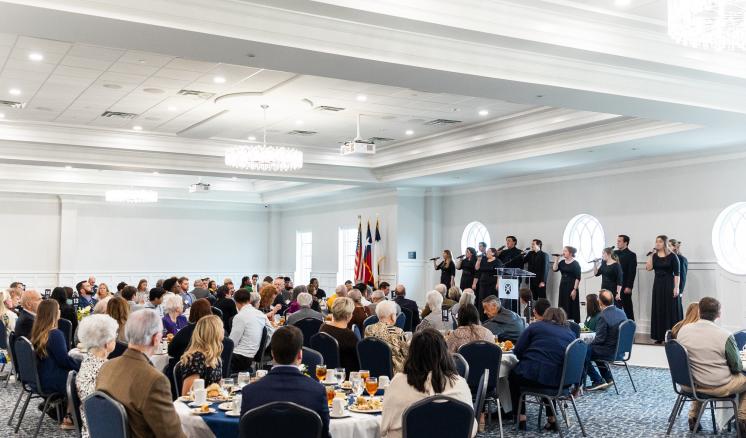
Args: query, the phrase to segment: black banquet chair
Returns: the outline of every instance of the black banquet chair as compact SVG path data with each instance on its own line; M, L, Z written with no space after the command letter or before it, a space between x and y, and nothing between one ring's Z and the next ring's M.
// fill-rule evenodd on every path
M239 425L239 438L278 438L278 425L281 425L281 435L296 438L320 438L323 426L322 421L317 413L309 409L290 402L274 402L249 410L241 417Z
M742 330L735 333L734 334L734 338L738 347L739 351L743 349L746 344L746 330Z
M300 329L303 334L304 341L303 345L307 347L311 347L310 342L311 337L319 332L319 330L323 322L317 319L313 318L305 318L295 322L293 325Z
M72 421L76 429L77 436L81 437L82 425L82 421L80 412L81 402L78 394L76 380L77 372L73 370L68 373L66 388L68 403L71 413Z
M360 367L362 369L369 370L371 377L387 376L392 379L393 373L392 355L391 350L388 344L382 340L374 337L369 337L360 341L357 345L357 350Z
M485 370L489 371L489 378L486 390L486 405L496 404L498 411L501 407L498 395L498 384L500 372L502 356L502 350L494 342L478 341L474 341L464 345L459 348L458 353L463 356L469 366L469 377L466 379L472 393L472 396L475 397L482 375ZM502 431L502 418L498 417L500 428ZM486 418L490 421L490 415Z
M486 396L486 392L489 380L489 370L485 369L480 379L479 384L473 404L475 416L475 418L479 423L479 418L480 414L484 411L484 407Z
M302 347L303 354L302 355L302 364L306 366L308 374L314 379L317 380L316 373L316 365L324 365L324 359L322 355L317 351L313 349L306 347Z
M469 365L465 358L461 354L457 353L453 353L452 355L456 368L458 372L461 377L468 381L469 373Z
M311 348L321 354L323 358L323 363L327 364L327 369L331 369L340 367L340 358L339 345L337 340L329 334L323 332L319 332L311 337Z
M436 438L470 438L474 423L474 414L472 406L447 396L435 395L416 402L404 411L402 419L403 438L417 438L421 437Z
M115 347L113 351L108 355L107 359L113 359L119 357L127 350L128 346L128 344L124 342L117 340L115 344Z
M123 406L107 394L101 391L96 391L85 399L83 403L86 414L88 430L91 438L130 438L127 414Z
M223 350L221 354L222 373L224 379L230 377L231 373L232 358L234 347L234 343L232 339L226 336L223 340Z
M63 318L59 318L58 321L58 328L63 334L65 338L67 345L67 349L69 350L72 348L73 328L71 321Z
M611 374L612 370L610 365L623 366L626 370L634 391L637 392L636 387L627 363L631 356L631 351L634 341L636 329L636 323L632 320L626 320L620 324L618 334L616 353L615 357L613 361L602 361ZM616 381L612 373L612 380L616 393L619 394Z

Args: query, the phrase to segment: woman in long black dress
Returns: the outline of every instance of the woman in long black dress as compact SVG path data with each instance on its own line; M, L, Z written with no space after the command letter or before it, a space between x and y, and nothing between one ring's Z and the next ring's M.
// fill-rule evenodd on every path
M623 273L618 256L614 253L612 248L604 248L602 255L602 259L601 263L594 266L594 275L602 278L601 288L612 292L615 298L615 303L617 307L622 308L621 296L623 285Z
M442 255L443 259L439 264L437 260L433 260L433 263L435 270L441 270L440 284L444 284L448 288L452 287L455 283L455 265L452 258L452 254L450 250L444 250Z
M578 289L581 278L581 269L580 265L574 258L576 254L577 250L569 246L565 246L562 253L563 261L555 256L553 267L553 272L561 272L561 279L559 287L558 306L565 310L568 319L580 323L580 315L579 296Z
M481 302L487 296L496 294L497 280L497 274L496 269L502 267L502 263L497 257L497 250L494 248L490 248L486 250L485 257L478 257L476 264L476 270L479 278L474 280L477 285L477 299L478 307L481 312Z
M681 252L680 247L682 242L679 240L671 238L673 239L669 239L669 246L672 252L677 255L680 265L680 272L679 293L682 297L685 290L685 286L688 272L688 260Z
M661 235L656 238L655 248L646 261L646 270L655 272L652 294L651 327L651 337L658 344L662 343L665 337L665 333L684 317L679 287L680 275L680 267L679 258L668 249L667 242L667 236Z
M475 277L476 251L473 247L467 247L464 256L456 262L456 269L462 270L462 273L459 286L462 291L468 288L473 288L473 281Z

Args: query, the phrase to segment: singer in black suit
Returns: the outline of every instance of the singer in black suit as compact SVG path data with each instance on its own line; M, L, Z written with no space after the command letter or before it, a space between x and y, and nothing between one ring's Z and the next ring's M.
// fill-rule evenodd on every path
M684 295L686 280L688 272L688 260L681 252L680 248L682 241L674 239L669 239L669 246L672 252L677 255L680 265L680 280L679 285L680 295Z
M659 344L663 342L666 331L670 329L683 318L683 310L679 286L680 276L680 269L679 258L667 248L667 236L661 235L656 238L655 249L649 255L646 264L646 270L655 272L652 294L651 327L650 337Z
M471 247L467 247L465 254L458 259L456 263L456 268L462 271L461 277L459 285L462 291L468 288L472 288L475 276L476 250Z
M581 268L579 263L574 258L577 252L575 248L566 245L562 252L563 260L559 260L559 257L555 258L552 271L561 273L561 279L559 287L558 306L566 311L568 320L573 320L578 324L580 320L579 291L578 289L581 278Z
M632 298L632 292L637 270L637 255L628 248L630 240L629 236L620 234L617 238L617 250L615 253L619 259L619 263L622 269L623 277L623 287L621 304L628 319L634 320L634 308ZM617 305L620 303L616 301Z
M610 291L614 297L618 307L622 308L621 298L623 283L623 273L617 256L613 253L612 248L604 248L602 255L601 263L596 262L594 265L594 276L602 276L601 289Z
M452 287L455 283L455 266L454 262L452 258L452 254L449 249L444 250L442 255L443 259L439 264L436 257L433 261L433 263L435 270L441 270L440 284L444 284L448 288Z
M504 268L517 268L522 269L524 264L522 251L516 247L517 241L516 236L506 236L506 245L497 250L497 256Z
M494 248L490 248L486 250L486 257L479 257L476 263L476 268L478 275L478 288L476 292L478 308L481 310L481 303L484 298L496 294L497 278L497 274L496 269L502 267L502 263L497 257L497 250Z
M530 251L526 253L523 259L527 270L535 274L535 277L528 278L532 296L534 301L540 298L546 298L546 283L548 278L549 268L549 258L548 254L542 251L542 241L538 239L532 240Z

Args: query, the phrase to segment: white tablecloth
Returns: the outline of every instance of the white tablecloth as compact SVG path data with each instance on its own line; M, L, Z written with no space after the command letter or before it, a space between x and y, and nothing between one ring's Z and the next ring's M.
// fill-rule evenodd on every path
M517 357L513 354L503 354L502 357L500 371L500 380L498 386L498 397L502 406L504 411L508 412L512 410L512 404L510 394L508 378L511 370L517 365L518 361Z
M340 419L331 419L330 424L330 433L333 438L380 438L380 430L381 416L377 415L350 413L351 417ZM187 438L216 438L210 429L200 416L192 414L187 406L183 403L177 401L174 403L176 411L180 418L183 430Z
M580 338L584 343L589 344L595 339L596 333L594 332L581 332L580 334Z
M166 369L169 361L169 356L166 354L157 354L150 357L151 363L158 369L162 371ZM76 360L81 361L85 358L85 353L78 348L74 348L68 352L69 356Z

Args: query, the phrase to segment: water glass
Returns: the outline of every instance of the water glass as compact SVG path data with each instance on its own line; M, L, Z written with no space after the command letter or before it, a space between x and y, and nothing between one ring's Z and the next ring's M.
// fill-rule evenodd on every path
M235 380L232 378L224 378L222 381L222 385L224 389L230 393L234 387L235 385Z
M242 395L240 393L235 396L233 400L233 404L232 408L234 413L239 413L241 410L242 399Z
M341 383L345 381L346 372L345 368L335 368L335 373L337 378L337 382Z
M352 393L357 397L361 396L364 390L364 382L362 378L361 379L359 375L356 376L351 378L352 389Z

